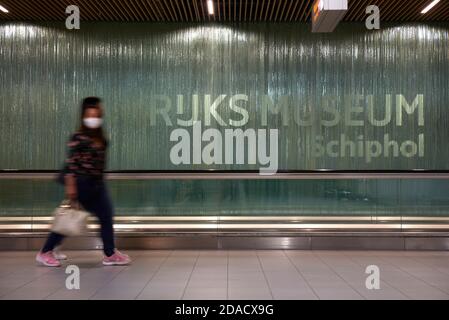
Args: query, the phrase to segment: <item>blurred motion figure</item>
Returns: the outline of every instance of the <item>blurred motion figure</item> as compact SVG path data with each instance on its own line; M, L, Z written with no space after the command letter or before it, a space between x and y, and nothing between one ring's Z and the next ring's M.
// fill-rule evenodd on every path
M103 108L101 99L96 97L86 97L81 104L81 123L79 129L71 137L68 143L69 150L63 171L61 173L61 181L65 186L66 198L74 202L78 202L84 209L97 217L101 226L101 236L103 243L104 256L103 265L125 265L131 262L130 257L115 249L113 225L113 207L104 179L104 172L106 160L106 151L108 143L103 131ZM60 245L65 236L51 231L48 237L46 243L36 257L36 261L46 266L57 267L61 265L59 261L68 257L55 251L55 247Z

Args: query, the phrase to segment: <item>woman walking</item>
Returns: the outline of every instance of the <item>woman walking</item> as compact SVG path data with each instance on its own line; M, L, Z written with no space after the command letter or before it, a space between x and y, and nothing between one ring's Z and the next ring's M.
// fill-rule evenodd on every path
M84 209L97 217L101 226L101 236L103 243L104 256L103 265L125 265L131 262L131 258L115 249L113 225L113 208L104 179L105 160L108 143L104 135L102 126L103 120L103 111L101 98L89 97L83 100L81 107L81 124L79 130L73 134L68 144L69 150L68 157L62 175L65 188L66 197L73 202L78 202ZM43 248L36 256L36 261L46 266L57 267L61 265L59 260L66 258L65 255L58 254L54 250L63 240L64 236L51 231Z

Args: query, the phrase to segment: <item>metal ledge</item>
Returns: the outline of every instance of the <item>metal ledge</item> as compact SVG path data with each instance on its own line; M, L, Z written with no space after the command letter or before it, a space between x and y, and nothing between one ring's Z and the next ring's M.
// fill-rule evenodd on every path
M323 169L312 171L280 171L272 175L262 175L257 171L164 171L120 172L110 172L106 174L106 178L110 180L212 180L243 180L254 179L265 180L270 179L293 180L306 179L304 180L343 179L449 179L449 171L416 170L402 171L339 171ZM56 178L57 172L53 171L35 172L24 172L13 170L4 170L0 172L0 179L35 179L50 180Z
M116 216L114 227L116 232L131 233L158 233L166 235L172 233L207 233L222 234L239 233L275 235L296 234L304 232L378 232L398 231L421 232L449 232L449 217L387 216ZM46 232L50 227L52 217L48 216L20 216L16 217L0 217L0 233L25 233ZM96 231L99 227L95 218L90 217L88 228L92 231Z
M261 217L247 216L198 216L194 217L182 216L160 217L138 216L115 216L115 227L118 247L126 249L290 249L317 250L321 249L334 250L342 249L347 250L449 250L449 217L389 217L317 216L267 216ZM1 217L0 225L0 250L38 250L45 240L52 217L22 217ZM101 241L97 236L98 226L92 218L89 227L90 232L86 236L68 239L66 249L101 249Z
M114 218L114 227L117 232L141 232L160 233L187 232L194 233L203 232L226 233L262 233L267 234L327 231L350 232L367 232L404 231L449 231L449 217L427 217L407 216L401 217L385 216L252 216L119 216ZM38 232L49 231L52 217L47 216L39 217L27 216L20 216L16 217L0 217L0 233L17 232ZM95 218L90 217L88 228L93 231L99 228Z

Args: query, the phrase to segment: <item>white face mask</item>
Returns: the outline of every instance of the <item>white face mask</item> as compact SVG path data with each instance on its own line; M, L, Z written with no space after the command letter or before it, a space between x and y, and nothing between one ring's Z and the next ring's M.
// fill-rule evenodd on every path
M91 129L96 129L102 126L103 120L104 119L100 118L93 117L83 118L83 122L85 126Z

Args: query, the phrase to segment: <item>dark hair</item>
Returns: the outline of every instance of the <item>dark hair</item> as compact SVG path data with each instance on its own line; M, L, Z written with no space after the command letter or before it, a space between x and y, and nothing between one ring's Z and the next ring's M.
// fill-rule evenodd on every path
M101 140L103 144L107 145L107 141L104 134L102 127L101 127L94 129L89 128L84 125L83 120L85 113L87 109L97 109L101 110L100 107L100 103L102 103L102 100L100 98L91 96L93 97L88 97L84 98L81 104L81 116L80 127L79 131L82 133L87 135L92 138Z

